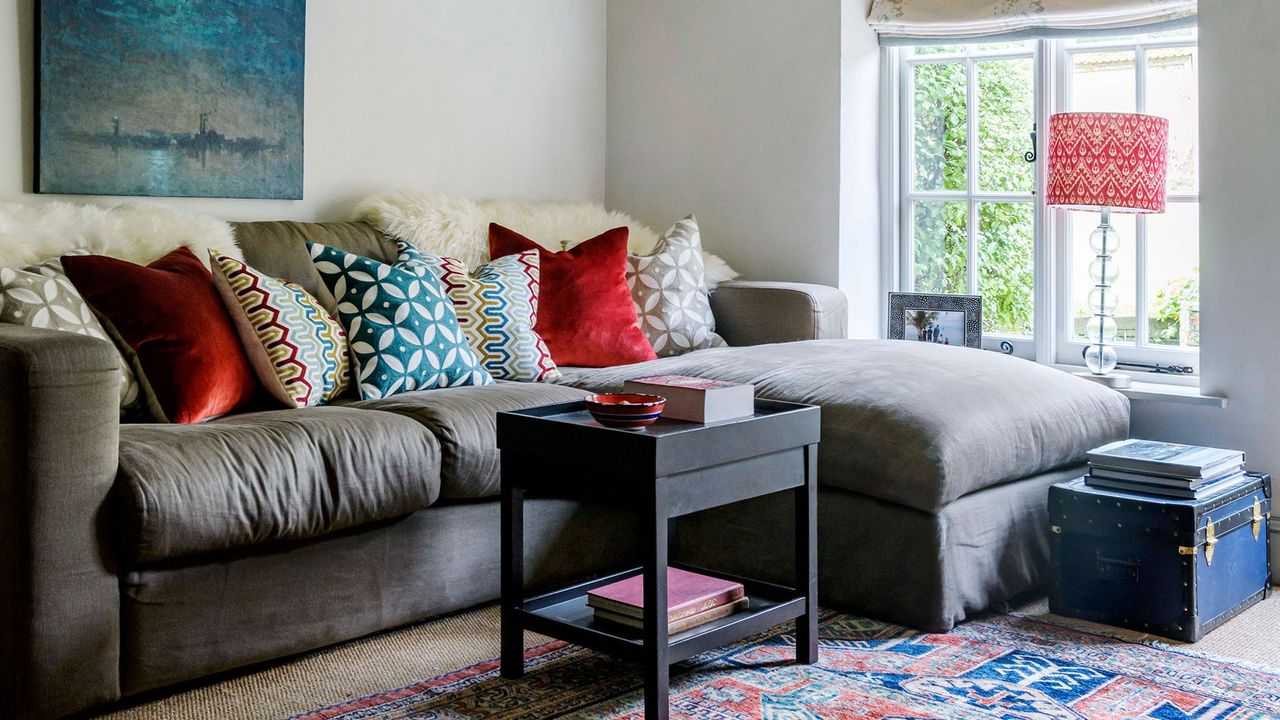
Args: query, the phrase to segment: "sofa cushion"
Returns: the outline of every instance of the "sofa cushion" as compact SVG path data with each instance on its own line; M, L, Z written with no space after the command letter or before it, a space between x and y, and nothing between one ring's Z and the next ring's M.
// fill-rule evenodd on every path
M430 431L438 440L441 448L441 498L456 499L491 497L498 495L500 488L499 455L496 445L496 412L578 400L590 393L573 388L543 383L520 383L500 381L493 385L449 388L406 393L389 398L348 402L350 407L378 410L412 418Z
M122 553L130 562L142 563L281 540L300 540L429 507L439 496L440 447L435 438L417 423L396 415L334 406L243 414L199 425L122 425L117 488L121 496Z
M678 374L755 384L758 396L822 406L822 437L819 453L819 484L844 488L926 511L935 511L957 498L979 489L1083 461L1086 450L1128 435L1129 400L1112 390L1049 367L993 352L927 343L880 340L819 340L759 346L709 349L635 365L605 369L562 368L565 383L597 391L617 390L626 379L645 375Z

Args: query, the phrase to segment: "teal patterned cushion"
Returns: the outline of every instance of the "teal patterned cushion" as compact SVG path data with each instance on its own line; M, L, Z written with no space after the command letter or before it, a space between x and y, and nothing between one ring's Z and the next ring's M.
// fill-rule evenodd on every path
M473 355L448 297L443 293L438 280L403 252L393 266L320 244L307 243L316 268L337 301L338 314L346 329L358 370L357 381L362 399L376 399L408 391L467 385L486 385L494 380Z

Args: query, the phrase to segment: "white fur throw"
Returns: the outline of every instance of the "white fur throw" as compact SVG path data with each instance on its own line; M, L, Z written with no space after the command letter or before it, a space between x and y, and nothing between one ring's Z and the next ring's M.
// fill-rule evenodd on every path
M218 249L224 254L243 259L229 223L211 217L181 211L158 204L127 204L109 208L98 206L57 201L29 203L0 203L0 267L14 267L39 263L78 248L145 265L186 244L207 265L209 249Z
M652 254L659 236L651 229L625 214L593 204L552 203L534 204L498 201L478 202L448 194L404 190L367 197L356 206L356 218L370 223L386 234L406 240L428 251L456 258L473 267L488 261L488 224L495 222L518 232L547 249L560 251L615 227L629 227L629 252L639 255ZM704 253L707 283L712 288L739 275L720 258Z

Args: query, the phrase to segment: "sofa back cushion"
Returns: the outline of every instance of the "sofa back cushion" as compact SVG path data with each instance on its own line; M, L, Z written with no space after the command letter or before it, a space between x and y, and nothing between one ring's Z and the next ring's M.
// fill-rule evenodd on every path
M397 252L394 242L369 224L361 222L312 223L287 221L234 222L235 233L248 265L268 276L297 283L318 300L331 313L336 312L336 302L315 268L306 246L310 242L324 245L387 263L395 262Z

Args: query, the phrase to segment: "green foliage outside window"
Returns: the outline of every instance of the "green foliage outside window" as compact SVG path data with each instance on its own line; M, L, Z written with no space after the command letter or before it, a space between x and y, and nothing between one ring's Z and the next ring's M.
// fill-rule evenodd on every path
M979 190L994 192L1026 192L1032 189L1034 167L1021 157L1030 147L1030 131L1033 112L1033 77L1030 60L981 61L977 64L978 178ZM1030 202L992 202L978 205L978 292L984 296L984 332L1027 335L1032 332L1034 273L1033 207ZM922 191L967 190L967 71L964 63L916 64L914 78L914 189ZM958 293L967 292L967 202L919 202L915 205L915 265L916 291Z

